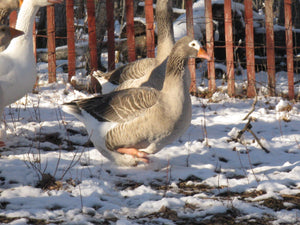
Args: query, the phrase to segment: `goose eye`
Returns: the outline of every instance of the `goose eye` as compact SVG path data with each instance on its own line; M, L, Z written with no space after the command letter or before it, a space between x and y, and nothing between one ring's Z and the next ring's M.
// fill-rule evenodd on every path
M198 48L199 44L195 41L193 41L189 43L189 46L193 48Z

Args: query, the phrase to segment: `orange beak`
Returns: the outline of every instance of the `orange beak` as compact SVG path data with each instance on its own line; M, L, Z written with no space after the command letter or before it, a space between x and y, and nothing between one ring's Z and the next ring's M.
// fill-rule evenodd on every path
M19 9L23 3L23 0L19 0Z
M24 34L24 32L13 28L12 27L8 28L10 29L11 38L14 38Z
M211 58L207 53L201 46L198 52L197 57L197 58L201 58L206 59L209 61L211 60Z

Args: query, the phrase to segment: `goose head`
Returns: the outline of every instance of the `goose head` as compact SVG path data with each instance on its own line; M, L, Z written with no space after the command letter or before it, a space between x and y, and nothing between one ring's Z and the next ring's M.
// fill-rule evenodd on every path
M209 60L211 59L201 44L196 40L188 36L186 36L177 41L177 42L174 47L171 54L172 56L172 54L180 56L183 58L201 58Z

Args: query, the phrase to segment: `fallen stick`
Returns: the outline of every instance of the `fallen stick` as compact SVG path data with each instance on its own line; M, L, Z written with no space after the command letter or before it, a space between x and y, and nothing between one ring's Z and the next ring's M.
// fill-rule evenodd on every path
M251 114L252 114L255 109L255 106L257 102L257 96L256 94L254 101L252 105L252 107L250 111L243 119L244 120L246 120L250 115Z
M263 146L259 139L251 129L252 128L251 121L253 120L252 117L250 117L242 130L240 131L239 132L236 138L232 138L228 141L230 142L231 141L239 142L244 145L244 143L242 143L241 138L243 134L247 131L252 134L255 139L260 146L266 153L270 153L270 152L267 148Z
M247 129L253 136L262 149L267 153L270 153L270 151L262 145L262 144L259 139L251 129Z

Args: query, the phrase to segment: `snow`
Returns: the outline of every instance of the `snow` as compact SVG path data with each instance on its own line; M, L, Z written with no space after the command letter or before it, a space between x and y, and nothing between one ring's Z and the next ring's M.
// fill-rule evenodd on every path
M299 196L300 190L300 103L296 101L289 101L280 97L266 97L267 75L264 71L257 74L259 93L252 116L251 129L270 152L266 153L254 139L250 132L246 131L240 138L241 142L232 141L244 127L248 120L242 120L251 110L254 99L246 99L230 98L226 93L226 82L217 80L218 91L210 98L199 98L192 96L192 119L190 127L181 138L150 157L149 165L141 164L134 168L116 166L106 159L93 147L88 142L89 138L84 125L75 118L61 110L61 104L72 100L92 96L73 89L67 82L67 75L58 67L57 74L57 83L51 84L47 82L48 71L46 63L37 63L40 88L37 94L30 93L10 106L5 108L4 117L7 136L6 147L1 149L0 164L0 222L2 217L12 218L9 224L30 224L32 220L43 220L45 224L116 224L120 225L135 224L188 224L208 221L218 215L215 219L232 214L237 223L258 222L262 218L267 220L269 224L300 224ZM287 72L281 71L276 74L276 90L278 94L287 93ZM204 62L197 71L197 84L200 91L207 91L207 81L203 76L206 67ZM52 184L51 188L43 189L37 186L43 175L48 174L56 178L56 183ZM236 76L236 88L240 90L248 84L245 69L240 76ZM264 203L271 200L278 201L277 205L271 206ZM178 25L175 30L177 34L186 32ZM82 71L78 71L75 79L80 80ZM295 92L299 94L299 87L295 85ZM299 74L295 74L295 80L299 80ZM102 57L105 63L107 54Z
M194 35L195 39L200 40L201 40L205 39L204 35L206 27L205 16L205 1L197 1L193 3L193 13L194 31ZM186 15L187 14L183 13L174 21L173 25L174 27L174 33L175 39L176 41L186 35ZM236 14L241 16L241 19L243 19L244 11L244 5L240 3L232 1L232 8L233 10ZM264 19L264 15L262 15L254 11L253 12L253 25L255 29L260 29L260 22L265 20ZM218 32L218 23L217 21L213 21L216 27L214 40L218 40L219 39ZM224 0L212 0L211 3L212 5L217 4L224 4ZM265 32L263 28L260 32ZM245 25L245 21L241 21L244 23Z
M260 138L263 145L269 149L270 153L264 152L248 131L243 134L242 143L228 141L236 136L246 123L242 118L251 110L254 99L234 99L222 92L217 92L209 99L192 97L193 107L193 116L190 128L179 140L171 144L153 156L149 165L139 164L136 168L119 167L111 163L94 148L86 144L89 138L83 124L70 115L64 113L61 109L61 103L91 95L74 90L65 82L67 74L60 73L58 83L48 84L42 80L38 95L31 93L5 109L5 120L7 128L7 146L1 153L0 216L16 218L11 224L26 224L31 219L41 219L51 223L76 224L93 224L93 221L107 221L118 224L136 224L144 222L159 224L172 224L172 218L164 215L163 209L170 209L182 220L207 220L215 215L224 213L233 208L239 211L238 219L249 221L268 215L274 224L285 223L299 223L299 205L295 206L294 202L285 201L283 209L277 210L261 205L265 200L272 199L283 200L284 196L291 195L297 196L300 192L300 148L299 144L300 136L300 104L277 97L259 95L253 114L252 131ZM36 186L41 176L40 172L54 176L61 184L60 189L44 190ZM221 197L228 192L243 194L256 192L261 194L244 198L233 196ZM281 80L276 83L280 90L286 83L280 84ZM39 75L46 76L45 69L40 65L42 71ZM287 122L283 121L281 114L289 118ZM185 187L180 187L181 182L185 183ZM197 77L201 75L197 70ZM207 187L201 189L200 185Z

